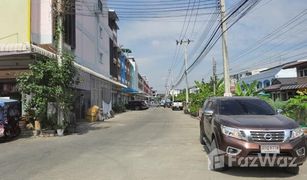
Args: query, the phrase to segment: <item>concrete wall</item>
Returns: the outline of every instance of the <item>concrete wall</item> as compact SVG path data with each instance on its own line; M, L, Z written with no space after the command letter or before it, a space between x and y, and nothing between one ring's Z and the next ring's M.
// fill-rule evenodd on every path
M1 0L0 10L1 14L0 19L1 24L0 37L0 43L19 43L30 42L30 17L31 1L29 0Z
M52 18L52 0L32 0L31 3L31 41L36 44L51 44L53 41Z
M75 53L77 62L95 71L108 77L110 76L110 71L109 52L110 54L109 45L109 38L112 37L112 32L108 25L108 12L105 7L101 13L97 13L97 0L88 0L86 1L79 1L77 5L76 16L76 46ZM103 0L102 4L106 4L105 0Z
M76 47L74 53L76 56L76 62L94 71L107 77L110 77L110 63L109 56L110 58L109 39L113 37L113 33L108 25L108 12L106 7L103 8L102 13L98 8L98 0L89 0L85 1L77 1L76 18ZM97 105L103 108L104 113L109 112L112 107L112 96L111 92L112 86L110 83L91 75L90 76L90 80L86 83L91 93L91 101L90 105ZM105 0L101 0L103 5L105 6L106 2ZM85 89L85 87L81 87L79 88Z

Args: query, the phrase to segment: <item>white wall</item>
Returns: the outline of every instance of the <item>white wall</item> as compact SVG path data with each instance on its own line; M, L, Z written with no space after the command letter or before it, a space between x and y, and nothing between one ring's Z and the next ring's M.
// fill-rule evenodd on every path
M95 9L97 9L97 0L89 0L85 1L79 1L77 6L76 15L76 50L75 48L76 61L82 65L87 67L109 78L110 70L110 64L109 59L110 55L109 44L109 37L112 37L112 32L108 25L108 11L105 6L102 13L95 13ZM105 0L101 0L104 6L106 4ZM100 28L103 31L100 34ZM102 59L100 57L102 56L99 54L103 54Z
M278 78L284 78L297 77L297 75L296 68L293 68L289 69L283 69L279 72L277 73L275 77Z

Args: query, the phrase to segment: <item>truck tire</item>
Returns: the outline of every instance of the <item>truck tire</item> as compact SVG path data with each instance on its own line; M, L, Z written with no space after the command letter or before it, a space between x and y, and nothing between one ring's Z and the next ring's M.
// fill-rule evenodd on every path
M212 159L210 160L211 162L209 166L209 169L213 171L224 171L228 169L228 167L224 162L225 159L221 159L223 158L222 155L218 155L219 154L219 151L217 143L215 139L213 138L211 145L210 152L211 150L210 154L218 154L214 157L214 161L212 164ZM224 163L220 166L216 166L218 165L215 163L214 163L216 159L217 158L218 158L218 162Z

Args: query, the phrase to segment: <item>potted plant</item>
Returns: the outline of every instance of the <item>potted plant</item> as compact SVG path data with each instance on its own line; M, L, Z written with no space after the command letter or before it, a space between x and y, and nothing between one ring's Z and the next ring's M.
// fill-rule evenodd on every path
M64 122L61 124L57 124L56 127L57 135L59 136L63 136L64 135L64 131L66 127L66 125Z

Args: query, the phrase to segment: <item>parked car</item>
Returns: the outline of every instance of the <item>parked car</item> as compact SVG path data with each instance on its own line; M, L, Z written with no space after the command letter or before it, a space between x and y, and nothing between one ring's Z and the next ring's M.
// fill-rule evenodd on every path
M180 101L175 101L173 102L172 103L172 107L171 105L172 110L183 110L183 103Z
M170 102L165 102L164 104L164 108L170 108L172 104L172 102L168 101Z
M142 100L136 100L134 101L128 101L128 104L126 106L127 109L134 110L144 110L149 108L149 107L146 101Z
M303 164L306 159L306 144L304 134L298 123L293 120L282 115L276 112L271 106L261 99L249 97L215 97L207 99L203 106L200 124L200 142L209 152L209 156L211 161L210 168L213 170L222 170L232 166L242 166L241 162L247 162L247 166L260 167L266 166L285 167L289 173L297 174L299 171L299 167Z

